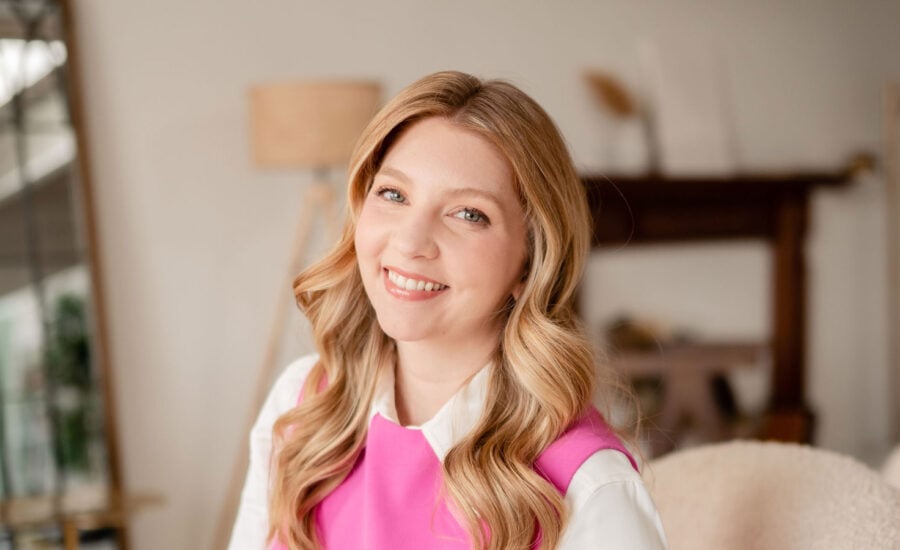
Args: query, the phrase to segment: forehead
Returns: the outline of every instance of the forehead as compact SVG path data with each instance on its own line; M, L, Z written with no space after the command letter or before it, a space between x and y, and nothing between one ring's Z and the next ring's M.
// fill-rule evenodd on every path
M516 198L512 167L502 151L486 137L476 131L465 128L444 118L433 117L416 122L404 131L390 148L382 161L379 174L409 179L411 183L449 189L458 188L473 188L490 192L508 200Z

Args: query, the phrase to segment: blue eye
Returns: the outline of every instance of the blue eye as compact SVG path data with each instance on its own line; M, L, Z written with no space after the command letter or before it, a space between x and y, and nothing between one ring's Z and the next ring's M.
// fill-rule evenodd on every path
M377 190L377 195L388 201L401 203L405 201L405 197L397 190L392 188L388 188L384 187Z
M485 225L489 223L487 216L483 213L476 209L470 208L464 208L455 214L455 217L472 223Z

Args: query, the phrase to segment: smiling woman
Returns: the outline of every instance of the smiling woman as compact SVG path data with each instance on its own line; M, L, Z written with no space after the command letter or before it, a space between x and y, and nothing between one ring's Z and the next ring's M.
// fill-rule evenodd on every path
M508 301L521 293L526 259L526 229L523 209L514 187L512 171L501 151L483 136L440 116L419 121L403 132L386 156L363 206L355 233L355 246L362 281L382 330L396 342L398 362L409 367L397 370L395 398L398 418L402 424L421 424L433 416L459 386L490 360L498 345ZM436 385L429 383L429 371L453 373L456 383ZM429 281L442 287L439 292L423 290Z
M574 315L575 292L588 250L590 221L583 189L556 126L533 100L508 82L482 80L456 71L431 74L402 91L369 124L355 149L349 180L350 215L340 241L327 257L298 276L295 283L296 300L312 324L318 354L295 361L276 384L251 436L251 462L231 549L401 548L573 549L599 546L657 549L666 545L656 510L640 479L637 462L591 402L596 388L606 405L613 386L597 373L592 351Z

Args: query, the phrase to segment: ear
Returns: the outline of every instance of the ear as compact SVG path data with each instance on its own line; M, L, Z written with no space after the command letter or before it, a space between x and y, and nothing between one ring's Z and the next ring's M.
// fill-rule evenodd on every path
M514 300L518 302L522 292L524 290L525 282L527 278L527 272L522 275L522 276L512 289L511 294Z
M522 268L520 277L518 281L512 289L511 294L514 300L514 301L518 302L528 277L530 269L530 261L526 260Z

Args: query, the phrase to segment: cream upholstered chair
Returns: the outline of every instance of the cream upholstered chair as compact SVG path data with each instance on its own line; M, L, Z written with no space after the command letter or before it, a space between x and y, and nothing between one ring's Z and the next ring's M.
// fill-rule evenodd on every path
M883 464L881 472L886 481L899 489L900 489L900 444L893 449L893 450Z
M873 470L851 458L823 450L794 444L737 441L703 446L676 452L652 461L645 469L645 479L658 507L672 550L750 550L832 549L837 550L900 550L900 491L889 484Z

